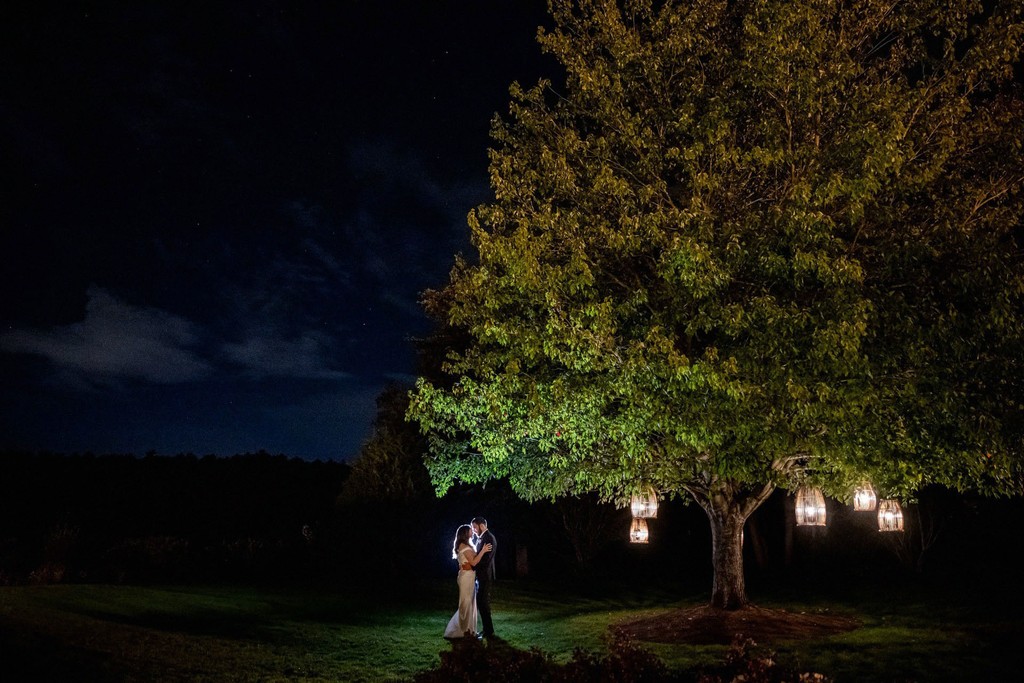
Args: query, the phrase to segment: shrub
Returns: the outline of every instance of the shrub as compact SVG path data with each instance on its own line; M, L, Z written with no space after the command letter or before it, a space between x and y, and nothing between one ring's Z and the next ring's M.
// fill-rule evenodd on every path
M63 583L69 574L67 568L62 562L46 561L30 573L29 577L29 581L34 584L56 584Z
M551 681L550 672L553 664L549 656L534 647L528 651L515 649L502 643L484 645L474 638L453 641L452 650L440 652L441 663L437 668L417 675L413 680L417 683L478 683L482 681L497 683L521 683L525 681Z
M529 680L544 683L660 683L673 680L664 664L654 655L629 641L618 640L612 644L610 654L603 656L587 653L577 648L569 664L559 665L539 649L522 650L514 648L499 640L492 640L486 646L474 639L453 642L452 650L441 653L441 663L437 668L417 675L414 679L415 683L477 683L484 680L494 683L522 683Z
M788 670L778 665L773 651L756 645L753 640L737 636L731 644L723 666L715 670L706 672L700 676L697 683L734 683L738 681L745 683L828 683L829 679L822 674L809 672L799 673Z
M583 683L594 681L605 683L658 683L671 680L667 667L657 656L628 639L618 636L612 640L608 656L600 657L592 653L587 653L578 648L574 651L572 660L559 672L555 679L561 683Z

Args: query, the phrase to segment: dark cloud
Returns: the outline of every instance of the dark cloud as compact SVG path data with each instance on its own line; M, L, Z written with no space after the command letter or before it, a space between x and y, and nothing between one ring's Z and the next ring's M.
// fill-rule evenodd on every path
M88 300L84 321L47 330L15 329L0 334L0 349L7 352L32 354L45 357L59 370L78 377L87 383L105 384L122 380L138 380L160 384L170 384L195 381L208 377L212 372L211 365L196 351L201 339L201 330L188 320L157 309L129 305L96 286L87 292Z
M241 367L247 376L258 379L280 377L300 379L343 380L352 377L350 373L332 369L327 358L333 343L326 335L312 332L295 339L282 338L271 335L249 337L238 343L226 344L223 349L226 360Z
M10 353L32 354L46 358L64 378L77 377L80 386L109 385L125 380L156 384L172 384L201 381L219 375L239 374L250 379L277 377L297 379L344 380L351 374L332 367L331 350L335 345L328 335L314 329L296 334L281 331L271 324L251 323L239 342L214 339L211 332L184 318L158 309L130 305L98 287L90 287L84 321L45 330L31 329L12 329L0 335L0 350Z

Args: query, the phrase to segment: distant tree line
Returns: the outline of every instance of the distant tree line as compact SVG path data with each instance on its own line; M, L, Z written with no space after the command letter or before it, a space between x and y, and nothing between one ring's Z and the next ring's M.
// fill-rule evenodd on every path
M456 528L478 514L488 517L501 541L497 562L499 578L613 575L618 570L660 572L683 561L697 575L705 571L693 553L678 553L678 547L690 545L684 538L642 549L630 548L625 539L629 513L587 498L525 504L503 483L456 487L442 498L436 497L426 475L416 427L404 422L405 392L393 387L382 395L374 433L353 463L309 461L261 452L222 457L193 455L67 454L44 452L0 452L0 584L91 582L134 583L173 582L343 582L354 578L445 577L454 573L451 544ZM689 523L674 524L674 533L690 534Z
M308 555L318 530L331 527L337 494L351 469L345 463L311 462L263 452L222 457L192 455L156 456L32 453L0 453L0 582L224 580L294 575L310 568Z
M571 581L576 587L609 579L669 580L696 594L703 590L711 573L709 532L698 507L677 500L663 501L647 547L627 543L629 513L587 495L526 503L502 480L483 485L458 485L439 499L428 484L416 428L403 420L405 391L392 387L381 396L374 432L354 463L307 461L263 452L226 457L105 454L0 453L0 584L93 582L116 583L314 583L326 585L369 579L452 577L451 543L456 527L477 515L487 516L501 543L496 559L499 579L530 578ZM748 522L745 547L755 590L759 581L824 580L839 573L853 578L898 573L901 567L919 575L961 575L966 568L993 576L1007 568L999 533L1024 521L1024 502L969 499L942 489L929 489L908 512L908 531L897 538L878 534L869 518L830 501L828 528L793 528L791 499L779 493Z

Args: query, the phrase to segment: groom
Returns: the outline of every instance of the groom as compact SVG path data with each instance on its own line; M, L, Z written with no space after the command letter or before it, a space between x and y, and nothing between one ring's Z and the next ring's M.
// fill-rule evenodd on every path
M478 581L477 607L481 617L483 625L482 636L488 638L494 637L494 631L491 614L491 591L495 573L494 560L497 544L495 537L488 529L486 518L476 516L471 523L474 532L477 549L489 542L492 546L491 552L485 554L476 567L477 583Z

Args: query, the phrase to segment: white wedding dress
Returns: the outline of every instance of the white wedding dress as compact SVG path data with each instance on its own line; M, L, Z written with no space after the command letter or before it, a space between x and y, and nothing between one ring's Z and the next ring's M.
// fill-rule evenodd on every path
M472 558L477 553L472 547L468 546L460 551L457 558L460 569L458 573L457 581L459 588L459 605L458 609L449 622L444 633L444 638L461 638L466 636L467 631L472 632L472 637L476 636L478 619L476 599L476 573L474 569L465 570L460 568Z

